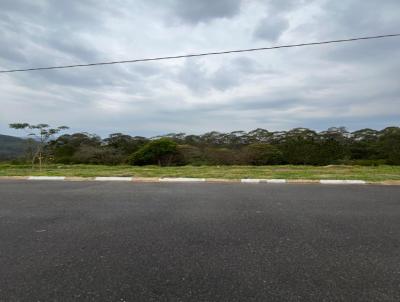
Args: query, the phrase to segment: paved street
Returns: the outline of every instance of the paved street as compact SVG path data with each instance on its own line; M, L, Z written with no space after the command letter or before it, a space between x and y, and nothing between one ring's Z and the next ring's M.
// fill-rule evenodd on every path
M229 184L73 182L19 181L3 180L0 184L0 301L364 301L400 301L400 186L353 186L273 184Z

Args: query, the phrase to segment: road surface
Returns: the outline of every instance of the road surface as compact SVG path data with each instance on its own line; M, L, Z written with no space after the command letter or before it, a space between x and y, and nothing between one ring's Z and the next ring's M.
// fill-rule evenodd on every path
M0 301L364 301L400 301L400 186L356 186L273 184L143 183L14 181L0 181Z

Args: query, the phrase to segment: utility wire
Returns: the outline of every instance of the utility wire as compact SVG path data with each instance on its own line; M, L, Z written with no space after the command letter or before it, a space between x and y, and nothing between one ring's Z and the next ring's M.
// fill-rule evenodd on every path
M320 45L355 41L377 39L395 37L399 37L400 34L386 34L384 35L372 36L343 39L326 41L315 42L295 44L281 45L277 46L256 48L233 50L220 51L203 53L198 53L181 55L160 57L126 60L118 61L102 62L83 64L66 65L43 67L20 69L4 70L0 70L0 73L10 73L17 72L36 71L45 70L62 69L82 67L87 67L103 65L123 64L128 63L132 63L152 61L156 61L177 59L218 55L237 53L260 51L277 49Z

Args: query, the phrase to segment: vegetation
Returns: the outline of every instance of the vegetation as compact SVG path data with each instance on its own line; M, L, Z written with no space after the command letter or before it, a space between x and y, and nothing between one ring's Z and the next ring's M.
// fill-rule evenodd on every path
M160 166L170 166L172 162L173 157L177 154L177 143L167 138L161 138L156 140L149 142L142 147L131 156L130 161L131 165L142 165L157 164Z
M18 158L26 159L32 157L28 154L30 154L33 148L35 141L31 139L25 139L17 137L10 136L4 135L0 135L0 161L10 160Z
M56 128L52 128L47 124L41 124L33 125L26 123L14 123L9 125L10 128L27 131L27 135L35 138L36 143L35 146L35 150L32 155L32 168L36 159L39 161L39 168L42 169L42 162L45 158L45 154L44 150L48 143L51 138L56 134L63 130L69 129L65 126L61 126Z
M400 165L400 127L389 127L380 131L369 129L363 129L350 133L344 128L330 128L326 131L318 132L304 128L297 128L289 131L271 132L264 129L257 129L249 132L237 131L230 133L209 132L202 135L170 134L158 137L151 138L115 133L104 139L96 135L84 133L65 134L57 137L53 136L67 127L50 128L47 124L33 125L24 123L9 125L14 128L21 129L37 130L43 137L39 139L38 154L35 158L43 158L47 164L58 164L139 165L178 166L190 165L194 166L213 165L311 165L319 166L332 165Z
M190 165L175 167L143 166L119 165L85 165L79 164L75 165L53 164L45 166L42 171L36 170L32 170L30 165L0 164L0 176L23 176L36 175L90 177L101 176L123 176L146 177L191 177L229 179L254 178L273 178L296 179L359 179L369 181L400 180L400 166L389 166L385 165L377 166L346 166L342 165L336 166L316 166L284 165L262 166L192 166Z

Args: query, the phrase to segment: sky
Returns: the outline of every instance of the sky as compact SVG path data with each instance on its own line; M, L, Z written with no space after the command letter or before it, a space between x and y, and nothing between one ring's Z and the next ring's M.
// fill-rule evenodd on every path
M323 130L333 126L345 126L350 130L365 128L383 129L388 126L400 126L400 37L368 41L174 60L68 69L5 74L0 74L0 134L18 135L18 131L7 128L12 122L45 123L55 126L68 125L71 132L84 131L104 136L118 132L134 135L152 136L180 132L199 134L214 130L222 132L262 128L274 131L302 127ZM40 0L0 0L0 70L144 58L236 49L330 40L363 36L398 33L400 28L400 0L348 0L344 1L310 0L150 0L79 0L74 1Z

